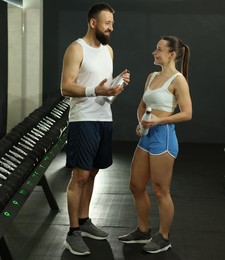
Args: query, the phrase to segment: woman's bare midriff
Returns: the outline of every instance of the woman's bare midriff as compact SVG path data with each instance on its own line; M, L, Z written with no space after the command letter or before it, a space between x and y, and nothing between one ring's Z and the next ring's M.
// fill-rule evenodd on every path
M173 112L169 112L153 109L152 109L151 113L160 118L162 117L166 117L170 116L174 114Z

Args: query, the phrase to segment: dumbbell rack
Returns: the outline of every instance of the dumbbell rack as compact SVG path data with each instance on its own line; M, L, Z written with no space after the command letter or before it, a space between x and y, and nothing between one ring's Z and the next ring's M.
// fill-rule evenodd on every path
M8 189L12 193L13 188L16 191L9 195L10 199L5 199L5 205L0 207L0 255L3 260L9 260L13 258L7 244L6 238L4 235L11 224L34 189L38 185L42 187L52 211L59 211L59 207L49 186L46 178L45 173L49 166L56 156L66 143L67 136L68 114L69 105L67 99L63 99L60 97L53 101L52 107L50 102L47 104L48 108L47 113L43 106L39 109L44 113L44 117L49 119L54 118L54 123L45 131L39 128L39 134L41 134L37 143L39 148L35 152L31 150L28 154L27 149L23 149L20 154L25 151L26 151L29 158L29 162L33 160L34 167L23 167L21 162L19 166L22 170L26 169L27 172L19 170L17 178L23 173L25 177L22 183L18 186ZM22 135L22 140L28 133L32 133L33 128L37 129L37 125L44 121L43 118L38 117L34 125L33 117L31 126L27 128L27 133ZM28 119L38 113L40 116L40 111L36 111L30 114L24 121L29 121ZM11 151L15 151L15 147L23 147L18 145L18 138L17 143L11 144ZM2 165L6 167L5 172L9 171L3 161ZM3 174L4 172L2 167L2 178L7 179ZM42 146L43 146L45 152L43 156ZM13 172L8 176L12 178ZM4 182L0 188L4 188ZM63 110L61 105L60 105L63 101ZM60 111L57 111L59 107L61 107ZM12 181L8 183L13 185ZM54 125L56 125L56 129L54 129ZM48 142L43 138L47 138ZM30 141L35 140L35 138L30 140ZM15 135L13 131L13 138ZM18 148L16 151L20 151ZM3 190L7 192L7 189ZM11 132L9 132L10 137ZM27 148L26 145L24 147ZM28 158L24 158L24 160Z

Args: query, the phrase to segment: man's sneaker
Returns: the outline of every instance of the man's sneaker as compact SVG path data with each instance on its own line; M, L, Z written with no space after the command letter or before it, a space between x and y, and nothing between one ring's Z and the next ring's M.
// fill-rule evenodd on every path
M98 240L103 240L108 238L109 234L95 226L91 221L91 219L89 219L82 225L80 225L81 235L85 237L89 237Z
M90 250L89 249L84 242L82 237L81 235L81 231L79 230L75 231L74 231L72 235L68 236L67 234L66 241L65 240L64 245L72 254L79 255L86 255L90 254Z
M170 241L166 239L165 240L161 234L162 233L157 233L152 239L149 243L146 244L143 248L144 251L150 253L157 253L168 250L168 249L172 247Z
M129 244L130 243L148 243L151 239L151 230L150 228L148 232L142 232L137 226L136 230L135 230L128 234L123 236L121 236L118 238L121 242Z

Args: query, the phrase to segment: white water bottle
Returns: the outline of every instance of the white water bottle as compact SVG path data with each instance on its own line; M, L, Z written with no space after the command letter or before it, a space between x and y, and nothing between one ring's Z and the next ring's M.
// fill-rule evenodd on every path
M119 75L111 82L110 87L114 86L119 85L122 87L123 87L124 82L123 78ZM117 96L105 96L103 97L105 101L111 104L112 104L114 100L115 100Z
M142 117L141 122L144 120L148 120L151 119L151 107L148 107ZM149 130L149 128L144 128L140 122L140 131L142 135L147 135Z

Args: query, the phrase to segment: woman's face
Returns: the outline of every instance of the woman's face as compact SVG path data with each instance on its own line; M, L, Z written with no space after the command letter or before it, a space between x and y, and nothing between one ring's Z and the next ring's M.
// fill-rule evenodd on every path
M163 66L167 64L171 61L172 55L173 52L171 52L168 46L168 42L165 40L160 40L157 45L156 48L156 50L152 53L154 57L154 63L155 65L159 65Z

